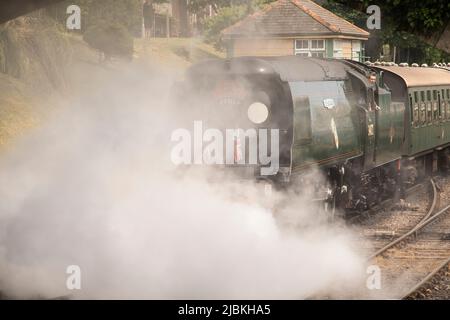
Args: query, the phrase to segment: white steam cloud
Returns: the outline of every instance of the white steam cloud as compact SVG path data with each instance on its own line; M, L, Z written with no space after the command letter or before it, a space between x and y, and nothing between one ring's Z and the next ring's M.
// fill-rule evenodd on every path
M282 214L299 221L308 228L288 230L280 226L269 209L262 207L255 199L256 187L244 185L229 179L217 184L206 182L205 178L197 174L179 175L170 162L170 132L166 130L175 114L165 114L164 106L170 82L169 78L150 79L147 72L134 68L123 71L120 78L92 84L92 91L73 101L40 127L32 131L0 157L0 290L5 296L15 298L70 296L74 298L278 298L298 299L331 288L338 289L361 272L362 261L351 248L351 239L346 228L323 224L313 211L299 200L284 205ZM68 290L66 269L70 264L81 267L81 290ZM243 193L245 200L231 196L237 192Z

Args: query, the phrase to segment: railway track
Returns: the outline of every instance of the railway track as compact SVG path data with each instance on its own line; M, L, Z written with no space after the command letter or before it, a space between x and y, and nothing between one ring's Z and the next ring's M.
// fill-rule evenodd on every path
M379 267L381 274L381 287L374 290L368 290L362 294L362 298L380 298L384 299L391 298L395 299L404 298L412 299L424 296L423 292L432 281L441 274L447 272L450 261L450 213L450 204L437 211L439 204L439 194L435 183L431 181L433 197L428 209L419 221L408 231L385 244L368 257L368 262ZM450 187L446 187L447 191L450 192Z
M367 266L377 266L380 272L380 287L368 287L367 277L356 287L349 291L343 290L317 293L307 299L352 299L356 298L363 299L450 299L450 204L439 208L441 202L450 203L450 178L443 178L442 184L443 188L438 187L434 180L430 180L428 189L425 183L415 186L408 191L408 202L413 206L403 205L397 210L393 201L389 200L384 202L360 220L363 225L358 226L362 232L367 232L360 235L376 250L367 256ZM398 224L392 223L401 220ZM377 235L381 228L382 233ZM369 248L365 247L364 252Z
M402 299L406 300L429 299L449 299L450 293L450 284L449 280L450 272L450 257L446 260L436 268L428 275L412 288L404 295Z
M424 220L431 215L431 214L439 204L439 199L435 183L431 180L430 182L425 182L417 185L407 190L405 202L400 205L397 204L391 199L384 201L379 205L368 212L364 213L362 217L357 220L353 219L350 224L360 236L359 246L362 254L366 255L368 251L379 251L386 246L392 243L407 233Z
M416 235L419 226L432 216L438 207L440 202L439 189L432 179L428 182L424 182L407 189L405 202L398 206L393 199L388 199L382 202L378 205L363 213L362 217L354 218L347 222L361 235L358 241L358 246L364 255L369 251L376 251L368 255L367 260L370 265L376 257L381 256L391 248L400 246L411 234ZM358 298L366 299L375 298L385 298L393 296L385 296L385 290L375 291L369 291L366 287L366 283L361 283L356 289L344 290L339 290L339 292L321 292L307 299L340 299L345 298L349 299ZM394 277L391 271L388 278L383 279L383 283ZM387 275L384 265L380 267L383 275Z
M347 219L347 223L352 224L360 224L364 223L374 217L379 215L380 211L384 212L391 211L394 206L395 206L395 202L393 198L389 198L384 200L380 203L372 207L366 211L359 214L354 215L354 216ZM408 197L415 194L425 188L425 183L420 183L411 187L406 190L406 197Z
M369 261L384 253L391 248L402 242L406 239L412 235L417 236L417 232L421 229L422 224L427 221L427 219L431 217L439 205L439 194L435 183L432 179L430 180L432 196L432 200L427 210L425 215L407 232L398 237L394 240L385 245L379 249L374 253L370 255L368 259Z

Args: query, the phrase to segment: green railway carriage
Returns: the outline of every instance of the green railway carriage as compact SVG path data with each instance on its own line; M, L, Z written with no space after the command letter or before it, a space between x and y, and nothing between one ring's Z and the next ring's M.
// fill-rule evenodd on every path
M377 67L377 69L383 72L382 77L384 82L389 88L398 101L407 106L405 113L405 129L403 138L404 142L402 150L403 156L412 157L444 148L450 144L450 71L443 69L436 68L406 67L392 66L390 67Z

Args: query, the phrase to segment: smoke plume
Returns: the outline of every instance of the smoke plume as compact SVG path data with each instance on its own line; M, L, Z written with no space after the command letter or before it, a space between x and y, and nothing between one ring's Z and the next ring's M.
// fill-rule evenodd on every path
M262 205L259 186L224 176L219 182L210 181L201 170L179 170L170 163L170 122L178 116L166 107L173 78L137 66L120 69L120 75L97 75L98 70L85 69L92 82L83 87L89 89L71 99L38 128L31 130L2 155L0 162L0 290L6 297L17 298L43 297L48 298L69 295L73 298L256 298L293 299L304 298L329 288L339 289L361 272L361 258L353 251L351 232L343 226L326 224L322 214L293 193L275 192L270 206ZM81 268L81 290L68 290L66 268L75 264Z

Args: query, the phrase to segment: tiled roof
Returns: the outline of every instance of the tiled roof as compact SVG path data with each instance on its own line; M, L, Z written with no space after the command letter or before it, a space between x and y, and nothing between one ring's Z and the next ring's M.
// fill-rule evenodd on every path
M267 36L275 35L278 36L289 36L293 35L297 36L306 35L345 35L365 38L369 38L369 33L327 10L310 0L279 0L269 5L263 10L257 12L245 18L239 22L227 28L222 32L225 37Z

